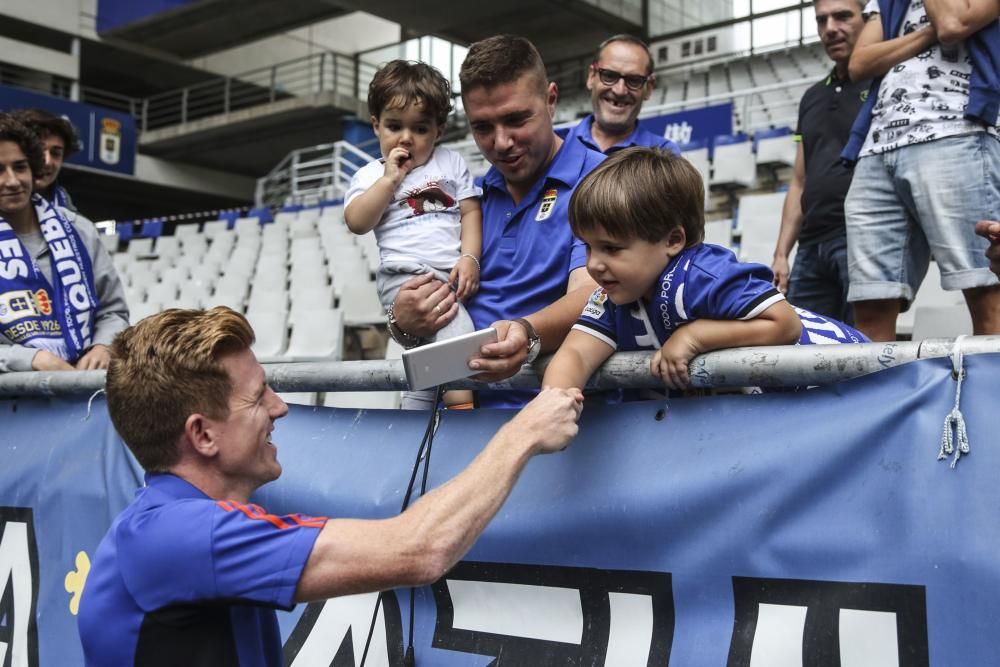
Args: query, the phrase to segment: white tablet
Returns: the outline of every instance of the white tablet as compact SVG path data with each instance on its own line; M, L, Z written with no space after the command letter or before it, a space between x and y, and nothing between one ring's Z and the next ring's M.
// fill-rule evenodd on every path
M478 372L469 368L468 364L470 360L481 356L480 350L482 346L497 341L497 331L491 327L452 338L428 344L404 351L402 357L405 372L409 386L413 390L427 389L445 383L470 376Z

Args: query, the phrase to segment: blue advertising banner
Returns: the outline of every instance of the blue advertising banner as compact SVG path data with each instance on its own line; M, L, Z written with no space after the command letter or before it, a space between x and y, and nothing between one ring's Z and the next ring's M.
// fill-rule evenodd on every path
M993 626L1000 615L1000 524L995 399L1000 389L1000 355L967 356L961 402L972 450L953 467L937 458L943 423L956 401L956 384L947 358L916 362L827 388L795 393L697 398L587 408L577 440L565 452L532 460L498 516L462 562L436 584L416 591L415 664L440 666L593 665L926 667L1000 664L1000 635ZM140 471L113 432L99 398L88 419L86 401L0 400L0 663L32 667L82 664L74 614L94 550L107 527L141 482ZM285 473L254 498L271 512L385 518L398 511L425 422L424 413L294 408L274 432ZM373 593L306 605L280 615L287 665L358 665L377 598ZM429 486L439 485L465 467L510 413L481 410L444 414L434 444ZM408 637L408 591L387 593L376 621L367 665L399 665Z
M98 33L102 33L137 22L154 15L166 12L181 6L192 4L201 0L98 0L96 25Z
M134 176L137 145L137 134L135 120L132 116L97 106L32 92L12 87L0 85L0 111L8 112L20 108L39 108L68 119L75 127L82 143L82 150L67 159L66 163Z
M696 141L712 141L716 136L732 134L733 128L733 107L732 102L640 119L639 124L645 129L657 135L666 137L679 145L683 145ZM555 131L564 138L575 122L559 126Z
M639 123L644 129L667 138L680 145L702 140L711 141L717 136L732 134L733 103L726 103L642 119Z

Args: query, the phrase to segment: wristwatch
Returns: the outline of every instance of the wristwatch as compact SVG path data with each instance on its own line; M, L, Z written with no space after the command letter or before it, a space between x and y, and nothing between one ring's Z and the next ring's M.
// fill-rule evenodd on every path
M541 339L529 321L524 318L515 318L513 322L521 325L526 331L528 338L528 355L525 363L531 363L536 360L541 350Z

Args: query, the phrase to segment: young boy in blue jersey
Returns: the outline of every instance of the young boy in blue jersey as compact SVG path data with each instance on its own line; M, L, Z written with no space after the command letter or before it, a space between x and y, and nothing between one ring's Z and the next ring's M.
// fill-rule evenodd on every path
M394 60L379 68L369 87L368 104L372 123L383 157L356 171L345 198L345 222L356 235L374 231L379 248L381 263L376 277L380 301L392 318L392 305L402 284L417 275L429 273L451 285L460 304L478 291L482 237L482 215L477 190L462 155L434 144L442 135L451 107L451 86L439 71L424 63ZM430 340L442 340L473 331L475 327L465 308L460 305L458 315ZM443 397L448 408L472 407L471 391L448 391ZM427 402L413 392L404 392L402 408L412 408Z
M654 148L636 147L617 152L587 176L571 198L569 216L573 232L587 244L587 270L599 285L591 296L581 316L547 368L542 386L582 387L594 371L615 351L656 349L650 372L674 390L688 386L688 364L694 356L716 349L745 346L863 342L867 339L846 324L790 305L772 283L772 272L763 265L739 262L729 249L704 242L704 188L700 174L684 159Z

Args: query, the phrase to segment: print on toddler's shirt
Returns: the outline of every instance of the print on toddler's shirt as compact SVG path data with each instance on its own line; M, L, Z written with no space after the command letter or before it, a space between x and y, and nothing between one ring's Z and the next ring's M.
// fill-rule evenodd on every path
M446 210L455 206L455 199L442 189L438 181L429 181L424 185L406 193L406 202L412 210L412 216L418 216L427 213Z

